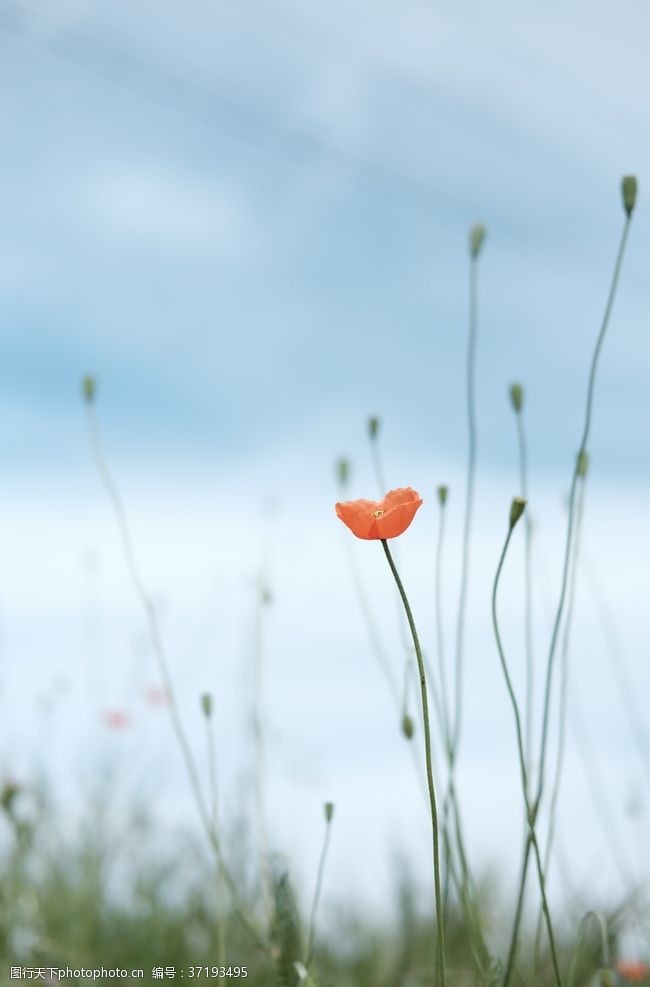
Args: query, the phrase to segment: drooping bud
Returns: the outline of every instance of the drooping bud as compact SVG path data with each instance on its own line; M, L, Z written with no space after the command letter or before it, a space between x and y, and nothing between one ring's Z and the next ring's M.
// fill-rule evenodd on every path
M523 386L519 383L512 383L509 388L509 395L511 403L515 413L519 414L523 408L524 396L524 391Z
M585 450L581 450L578 454L576 467L577 475L582 479L586 478L589 466L589 455Z
M623 202L624 208L627 216L630 217L635 206L637 191L637 178L631 174L623 177L621 185Z
M481 224L476 224L471 227L469 240L470 244L470 252L472 259L476 259L481 251L486 235L486 227Z
M202 711L204 715L207 719L211 719L213 708L213 702L211 694L206 692L202 694L200 699Z
M94 400L96 391L96 383L95 378L91 375L85 375L82 380L82 389L83 397L86 403L91 405Z
M336 462L336 473L339 486L343 489L347 488L350 474L350 466L349 461L343 457Z
M519 497L514 497L511 503L510 513L509 517L510 529L513 529L516 524L523 514L527 503L526 499L518 496Z
M414 734L414 725L413 721L411 717L407 712L403 715L401 727L403 734L407 740L411 740Z
M445 504L448 496L448 489L447 485L439 485L437 489L438 502L442 508Z
M335 807L333 802L325 802L324 805L324 813L325 819L328 824L332 821Z
M375 416L371 416L368 420L367 424L369 437L371 440L375 440L378 435L380 427L380 419Z

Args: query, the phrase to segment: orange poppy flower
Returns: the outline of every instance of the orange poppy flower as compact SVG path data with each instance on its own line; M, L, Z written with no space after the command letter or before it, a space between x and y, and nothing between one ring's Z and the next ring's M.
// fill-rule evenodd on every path
M641 962L625 961L619 961L616 965L617 972L627 981L639 983L644 981L650 974L650 967L646 964Z
M394 538L402 534L409 526L422 502L418 493L409 487L392 490L380 501L372 501L363 499L335 504L336 514L358 538L369 540L382 540Z

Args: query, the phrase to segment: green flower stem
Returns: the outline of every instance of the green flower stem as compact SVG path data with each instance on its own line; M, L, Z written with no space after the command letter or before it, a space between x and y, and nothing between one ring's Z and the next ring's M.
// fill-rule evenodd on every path
M388 489L386 483L379 447L379 436L377 431L370 431L370 442L372 458L380 496L384 496ZM406 667L405 671L406 681L408 680L408 669L411 659L411 651L408 632L404 622L399 593L396 598L398 629L401 643L405 656ZM432 675L425 655L424 660L437 719L442 725L442 708L435 680Z
M218 793L216 758L216 748L212 716L205 716L206 738L210 801L210 814L212 829L216 834L219 830ZM225 927L222 889L224 880L220 860L216 860L216 874L217 878L216 895L217 952L217 966L223 965L225 956Z
M440 987L446 987L446 970L443 917L440 873L438 820L434 782L432 770L429 714L425 668L416 628L409 602L386 540L382 538L381 542L390 568L394 578L402 601L412 637L417 660L420 682L424 732L426 767L432 826L433 845L434 887L436 914L438 973Z
M552 676L560 626L564 610L568 586L571 550L576 512L576 499L581 457L585 454L591 425L596 374L599 356L602 348L612 309L631 221L631 214L626 217L603 319L592 357L587 392L585 416L582 436L574 467L569 500L569 512L564 557L561 589L549 651L545 688L542 727L542 736L539 763L539 778L535 802L539 804L543 792L545 763L548 733Z
M450 887L452 856L449 834L450 822L449 815L453 811L453 825L460 866L460 884L458 876L454 875L459 895L484 962L487 952L470 894L471 880L460 820L460 813L452 769L451 716L445 658L442 607L442 559L444 542L446 511L443 500L440 504L440 513L435 562L435 611L437 654L440 685L440 703L434 701L441 727L449 771L449 780L443 804L442 823L445 871L444 880L444 912L446 916ZM434 682L433 676L429 673L429 681Z
M261 895L269 922L273 914L272 889L266 824L265 795L264 720L263 690L265 609L268 590L268 558L265 550L256 581L255 594L255 607L253 623L253 691L251 716L254 768L253 774L254 782L255 825L259 863Z
M466 367L467 389L468 452L465 509L463 535L461 578L457 619L455 665L455 714L451 741L452 755L451 761L452 770L455 763L460 736L462 717L462 695L465 621L469 570L469 557L475 481L477 436L475 398L475 373L477 326L477 294L478 256L472 256L470 267L470 326Z
M533 650L532 603L532 523L527 511L524 518L525 532L524 560L525 574L525 638L526 672L525 729L525 743L528 771L530 775L532 756L534 673ZM528 464L527 445L521 409L515 416L516 420L519 457L520 481L520 492L522 497L528 501Z
M554 778L549 805L547 838L544 856L544 865L546 873L548 872L555 833L559 795L563 770L566 738L569 668L568 663L570 639L575 607L576 583L577 577L585 494L586 478L582 477L580 484L573 554L568 592L566 616L564 624L562 646L560 656L560 670L559 729ZM541 914L537 926L534 954L538 954L538 946L541 930Z
M537 791L533 803L537 813L544 790L546 755L552 685L555 656L568 588L569 566L575 519L576 495L581 455L585 453L590 432L597 365L609 322L620 275L631 219L631 213L626 216L603 318L593 353L589 374L583 432L574 468L569 499L569 510L564 555L560 595L554 621L547 660L542 719L542 730ZM520 892L512 930L510 951L513 955L521 920L523 907L523 894ZM525 883L531 844L527 836L521 884ZM507 977L503 986L507 987Z
M157 661L167 697L172 726L180 749L190 785L202 825L219 864L224 879L232 899L235 912L241 924L255 945L272 961L269 947L246 914L231 873L226 866L218 833L213 824L210 812L206 806L195 761L180 716L155 606L144 585L137 566L126 510L111 474L104 454L99 431L91 403L87 401L86 406L87 420L92 450L99 475L115 515L130 577L136 594L145 612L151 646Z
M400 690L381 641L381 636L365 588L347 533L341 532L344 538L345 552L358 602L366 627L371 648L386 682L399 720L403 711ZM415 747L409 743L409 749L418 784L426 801L427 797L425 785Z
M329 847L332 819L326 817L326 825L325 834L318 867L315 891L311 910L309 931L305 962L305 968L309 971L313 957L315 939L317 915L322 888L325 866Z
M441 586L442 582L442 558L444 541L446 512L445 505L441 503L436 550L435 571L435 610L437 653L439 669L440 685L441 717L446 747L450 748L450 722L449 695L446 671L443 627Z
M492 593L492 617L495 636L501 665L513 711L516 726L517 746L520 766L522 789L525 805L529 836L535 855L543 909L546 923L556 982L558 987L562 986L552 924L547 900L543 867L535 829L535 813L529 799L527 772L520 713L505 657L499 629L496 604L499 581L515 524L511 523L509 527L497 568ZM504 977L505 984L511 975L511 966L509 966ZM509 959L510 963L514 961L514 951Z

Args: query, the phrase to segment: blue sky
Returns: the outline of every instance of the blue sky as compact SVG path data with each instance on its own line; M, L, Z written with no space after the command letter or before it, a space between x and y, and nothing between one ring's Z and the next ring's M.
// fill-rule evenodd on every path
M291 709L302 726L309 683L295 675L305 651L320 663L320 693L337 703L342 685L324 674L329 654L340 671L367 646L353 606L333 515L332 461L343 452L354 458L354 494L375 495L364 435L367 414L381 414L389 482L420 486L429 500L424 547L413 550L412 581L424 574L435 524L434 484L451 482L451 538L459 536L465 439L463 363L467 336L468 228L479 219L489 228L481 264L478 383L481 540L470 612L470 640L489 634L484 605L501 532L495 517L516 490L515 439L505 389L513 378L526 383L535 515L549 540L548 557L559 550L563 520L561 500L579 437L588 362L599 325L623 220L618 182L630 170L640 177L639 204L599 378L593 436L594 540L623 612L632 664L640 678L647 626L640 589L650 534L643 507L649 470L647 280L650 221L645 205L650 123L646 42L650 16L642 3L502 4L480 11L475 4L296 2L184 3L182 10L149 3L17 3L0 4L0 87L2 222L0 232L0 440L3 450L4 571L0 583L10 685L27 698L32 685L77 667L86 552L102 558L100 604L85 601L125 664L141 627L104 501L90 465L78 381L88 370L98 375L100 413L109 453L127 494L145 571L157 593L173 601L169 633L179 644L214 582L238 601L220 648L240 657L250 588L266 527L260 505L274 495L282 507L273 532L280 628L269 653L289 665L269 686L279 739L276 816L293 775ZM341 742L329 763L326 718L314 743L320 766L300 797L323 801L337 783L351 803L361 768ZM495 779L514 766L507 707L492 722ZM468 737L467 799L484 797L484 739ZM184 687L189 705L201 687L199 658ZM386 709L378 687L372 722L380 735ZM596 649L592 618L585 617L583 649ZM357 831L352 827L341 853L349 867ZM590 678L595 709L608 698ZM316 551L323 571L308 575ZM124 701L116 672L113 701ZM450 588L457 577L450 546ZM28 727L15 723L16 745Z

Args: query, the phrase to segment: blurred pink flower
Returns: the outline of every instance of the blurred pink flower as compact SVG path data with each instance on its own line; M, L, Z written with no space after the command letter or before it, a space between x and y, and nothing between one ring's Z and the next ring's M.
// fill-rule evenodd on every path
M103 719L106 726L109 730L120 731L126 729L130 724L130 717L126 712L120 709L112 709L104 712Z
M147 704L153 708L162 708L168 705L169 699L167 690L164 687L156 685L151 685L146 689L145 696Z

